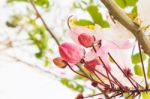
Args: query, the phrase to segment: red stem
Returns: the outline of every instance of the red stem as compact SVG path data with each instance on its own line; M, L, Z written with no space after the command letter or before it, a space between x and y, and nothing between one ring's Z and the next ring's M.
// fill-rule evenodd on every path
M140 58L141 62L144 75L145 82L146 88L147 89L148 89L148 85L146 77L145 68L143 61L142 52L141 53L140 43L138 41L138 45L140 56Z

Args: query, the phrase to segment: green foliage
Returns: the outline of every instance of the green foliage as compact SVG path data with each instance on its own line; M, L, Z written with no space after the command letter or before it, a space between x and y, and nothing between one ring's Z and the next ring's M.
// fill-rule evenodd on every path
M18 26L20 21L21 21L22 17L21 15L16 15L18 14L11 16L12 17L8 20L7 20L6 24L9 28L10 27L14 28Z
M47 67L50 63L50 62L49 58L46 57L44 62L44 66Z
M149 80L150 78L150 58L148 61L148 65L147 74Z
M61 78L61 80L60 80L62 84L71 89L75 91L82 92L84 91L84 87L82 85L75 83L71 80L66 78Z
M138 1L139 0L125 0L126 4L126 6L135 6Z
M7 3L18 2L27 2L29 0L7 0Z
M103 19L102 14L98 11L98 7L94 5L91 5L87 7L87 10L90 15L91 16L93 21L94 21L94 23L99 25L104 28L108 28L109 27L109 23L105 20Z
M137 5L135 4L139 1L137 0L115 0L118 5L122 8L127 8L125 7L132 6L133 7Z
M98 7L100 6L98 4L94 4L94 0L79 0L82 2L76 2L73 4L74 8L78 8L84 11L87 11L91 17L92 19L92 21L84 19L76 20L74 23L77 25L81 26L85 26L97 24L101 26L103 28L109 28L110 27L109 23L105 20L103 18L102 14L100 13Z
M31 21L31 23L34 27L34 29L33 30L29 32L29 36L30 38L37 47L38 47L39 51L40 52L36 53L36 57L38 58L42 58L45 54L46 48L47 50L47 45L48 39L45 28L46 27L40 26L33 21Z
M137 64L141 62L140 55L140 53L139 53L132 55L132 62L133 64ZM146 58L146 55L143 51L142 54L143 62Z
M93 23L91 21L83 19L82 19L75 21L75 24L81 26L93 25Z
M141 93L142 95L142 99L150 99L150 92L143 92Z
M77 9L78 8L84 10L86 9L84 8L94 3L94 0L79 0L79 2L77 1L76 0L73 4L73 8Z
M118 5L122 8L125 8L126 6L125 0L115 0Z
M49 0L32 0L34 1L36 5L43 7L49 7ZM7 0L8 3L19 2L29 2L31 0Z
M137 6L136 6L132 9L131 13L132 15L132 19L135 19L138 15L138 13Z
M141 66L137 65L135 65L134 68L135 74L139 76L143 76L143 70Z

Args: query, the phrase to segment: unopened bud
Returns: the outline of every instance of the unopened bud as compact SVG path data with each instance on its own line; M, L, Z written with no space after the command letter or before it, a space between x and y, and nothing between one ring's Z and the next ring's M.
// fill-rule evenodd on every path
M67 62L72 64L76 64L80 62L84 57L85 52L83 48L79 45L72 43L64 43L60 45L59 48L59 52L61 57Z
M61 68L65 68L66 67L66 63L64 61L61 57L57 57L53 59L53 63L58 67Z
M92 35L85 33L80 34L78 37L78 41L79 39L80 44L87 48L90 47L92 47L95 41L95 37Z

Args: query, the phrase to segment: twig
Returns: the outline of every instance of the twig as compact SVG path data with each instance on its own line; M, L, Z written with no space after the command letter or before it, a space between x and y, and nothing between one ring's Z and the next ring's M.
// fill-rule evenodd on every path
M109 56L119 69L129 81L133 86L134 88L138 90L134 83L133 83L131 79L129 79L129 78L122 69L119 65L114 59L111 55L112 54L108 53Z
M143 69L145 83L146 89L148 89L148 84L146 76L145 67L143 62L142 51L141 53L140 43L138 41L138 45L140 56L140 58L142 66L142 71Z
M51 36L55 41L57 45L61 45L60 44L58 40L49 28L42 16L39 12L38 9L37 9L35 4L33 0L30 0L30 2L36 12L36 13L41 20L43 24Z

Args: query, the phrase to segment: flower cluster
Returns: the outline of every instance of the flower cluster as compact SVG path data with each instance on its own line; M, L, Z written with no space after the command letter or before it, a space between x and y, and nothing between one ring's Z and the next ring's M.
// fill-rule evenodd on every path
M56 65L57 66L61 68L68 66L71 70L77 74L82 76L92 81L92 86L96 87L106 94L104 95L106 96L110 99L114 97L120 96L127 92L129 98L130 95L131 96L135 97L139 95L140 90L144 90L144 87L137 82L134 78L134 76L131 69L128 65L125 60L120 59L126 56L122 56L123 51L127 51L128 49L132 48L133 44L130 40L118 41L105 40L97 37L94 33L94 31L84 27L77 27L70 30L70 34L73 39L76 43L70 43L66 42L61 44L59 48L60 57L57 57L53 60ZM74 68L74 67L78 67L82 72L82 73L77 72ZM81 94L76 98L78 99L82 99L85 97ZM97 78L97 79L92 78L89 74L89 73Z

